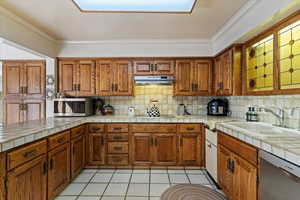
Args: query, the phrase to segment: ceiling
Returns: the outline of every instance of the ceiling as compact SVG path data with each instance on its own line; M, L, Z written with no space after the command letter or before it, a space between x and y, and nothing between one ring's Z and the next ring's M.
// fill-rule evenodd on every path
M192 14L178 14L132 13L81 13L71 0L50 0L46 1L36 0L1 0L0 5L16 14L39 29L57 40L80 41L117 40L167 40L202 40L211 39L234 14L244 5L249 1L247 0L198 0Z

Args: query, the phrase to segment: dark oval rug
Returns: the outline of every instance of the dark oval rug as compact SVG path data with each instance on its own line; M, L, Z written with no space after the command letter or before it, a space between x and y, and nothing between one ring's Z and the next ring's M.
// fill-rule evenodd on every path
M226 200L226 197L220 193L208 187L202 185L190 184L180 184L178 185L172 186L165 191L160 198L162 200Z

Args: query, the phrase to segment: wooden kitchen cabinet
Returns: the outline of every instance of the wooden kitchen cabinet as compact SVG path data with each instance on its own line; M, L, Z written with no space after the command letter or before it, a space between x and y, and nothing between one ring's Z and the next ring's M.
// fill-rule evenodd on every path
M205 96L210 94L211 92L212 76L212 64L210 60L196 60L191 59L187 60L177 60L176 63L176 79L174 89L174 95L177 96Z
M88 165L94 166L99 165L104 165L106 162L106 149L105 134L103 133L90 133L88 134L88 138L87 145L88 143L87 152L88 150L87 161Z
M107 96L132 96L133 94L133 88L132 69L132 65L130 61L123 60L115 61L107 61L101 60L97 62L96 71L96 95Z
M131 144L132 146L132 164L135 165L151 165L153 160L152 156L153 152L152 150L153 142L152 134L150 133L133 133L132 138Z
M91 96L95 95L95 62L90 60L66 60L64 61L59 61L59 92L60 92L68 96Z
M44 98L45 94L45 61L37 61L21 60L19 61L4 61L3 74L3 91L4 97L8 99L15 98L36 98L34 99Z
M45 154L12 170L8 172L7 177L7 200L47 200L47 160Z
M48 176L48 200L53 200L59 193L63 191L70 181L70 143L66 143L64 144L59 146L52 150L48 153L48 163L49 167Z
M199 133L178 133L178 138L179 148L178 146L179 152L179 158L178 156L179 161L179 165L188 166L200 166L204 163L203 162L202 148L203 150L201 134Z
M85 164L85 137L82 135L79 136L71 140L71 179L74 179L81 171L84 168Z
M168 75L170 76L174 75L174 70L175 64L174 60L166 59L162 59L158 60L146 60L142 61L140 60L134 61L134 67L133 65L134 70L133 71L134 75L141 75L145 76L158 75L164 75L164 76Z
M7 191L6 190L6 172L7 174L6 167L6 153L0 153L0 200L6 200Z
M228 49L223 52L214 59L214 75L215 79L214 80L214 84L215 94L219 96L228 96L232 95L236 96L238 95L242 95L242 47L238 45L234 45Z
M244 143L222 133L218 133L218 182L221 187L230 200L257 200L258 198L258 150L250 145Z
M153 146L153 164L156 165L167 165L165 166L172 165L176 165L177 161L177 140L176 133L165 133L163 134L153 134L154 145Z

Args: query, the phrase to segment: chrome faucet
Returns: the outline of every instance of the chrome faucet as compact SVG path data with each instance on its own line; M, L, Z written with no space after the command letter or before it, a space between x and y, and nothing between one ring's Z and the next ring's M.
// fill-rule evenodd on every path
M263 112L262 111L270 113L274 116L279 120L279 125L277 126L284 127L285 127L285 112L283 108L274 107L274 106L269 107L259 106L255 106L259 112ZM276 110L278 111L273 111Z

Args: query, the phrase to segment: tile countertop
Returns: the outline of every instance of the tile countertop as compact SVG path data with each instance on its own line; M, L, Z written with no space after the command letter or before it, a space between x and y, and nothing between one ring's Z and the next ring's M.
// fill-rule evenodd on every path
M80 125L86 123L204 123L210 126L210 128L215 128L216 123L220 122L231 121L236 121L238 120L233 118L227 117L220 117L198 116L188 116L166 117L155 118L143 117L114 116L93 116L89 117L84 117L62 118L48 118L45 120L36 121L32 121L20 124L16 124L7 126L0 126L0 153L8 150L40 139L57 133Z
M220 123L216 124L216 128L221 131L229 135L245 142L265 151L266 151L300 166L300 131L295 130L276 127L267 124L261 123L261 125L266 127L265 132L269 133L266 135L262 135L258 134L260 130L258 127L256 131L254 127L254 129L249 126L249 128L246 126L242 128L234 125L234 123ZM277 130L280 130L281 134L277 134Z

